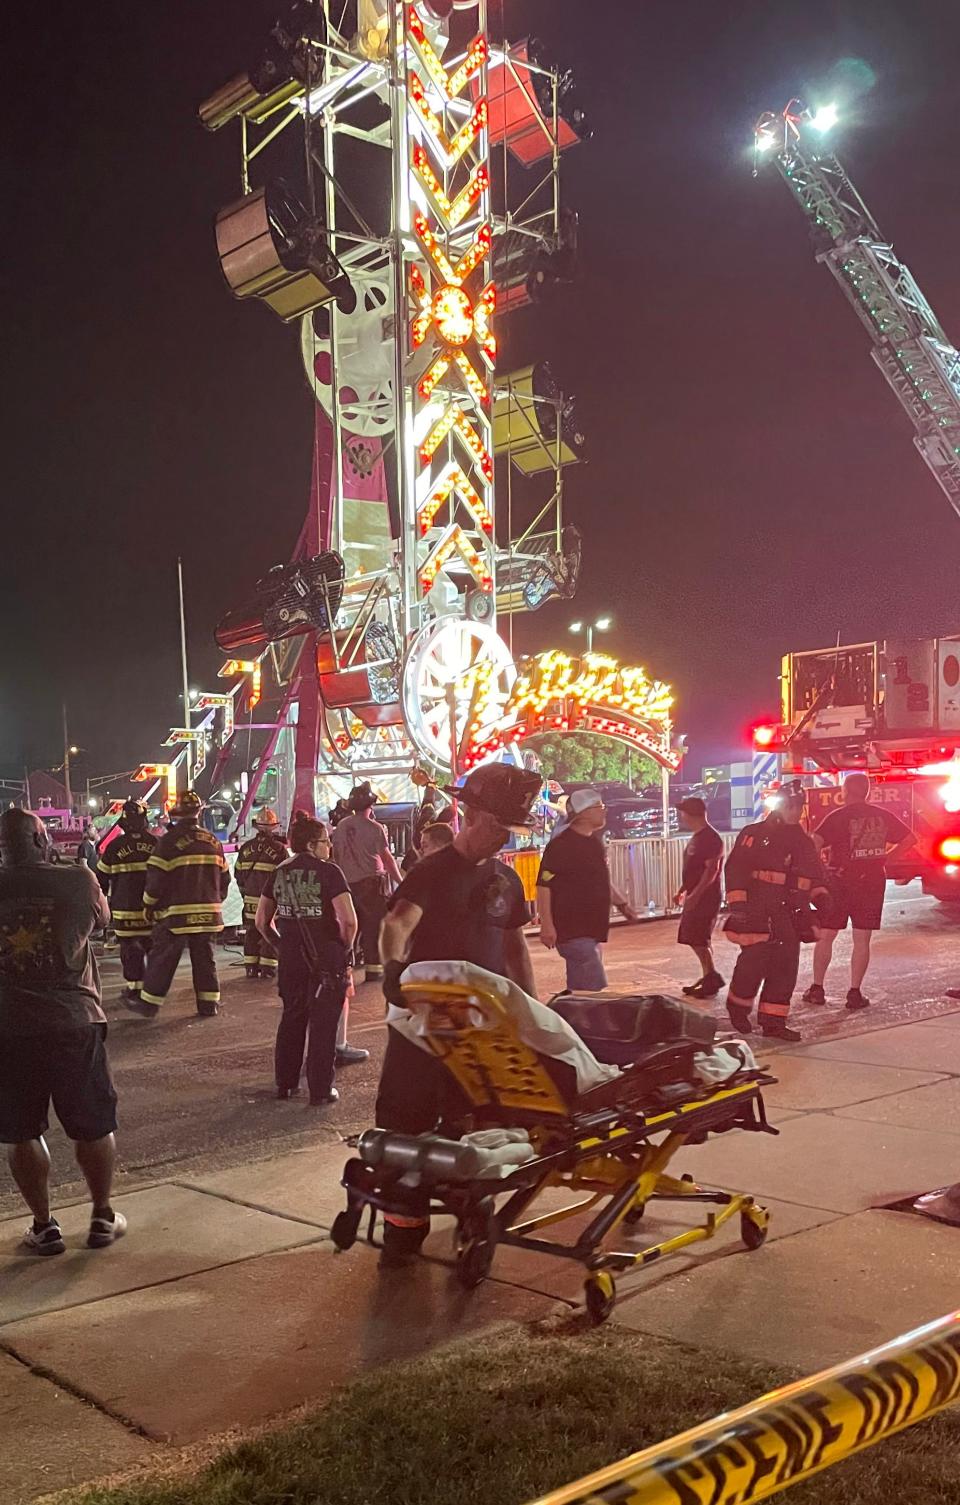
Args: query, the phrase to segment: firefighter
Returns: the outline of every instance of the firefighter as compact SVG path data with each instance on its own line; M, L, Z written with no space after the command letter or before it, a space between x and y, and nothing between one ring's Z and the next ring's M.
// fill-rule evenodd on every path
M222 848L216 837L198 825L203 803L193 790L181 791L170 811L171 825L148 860L144 901L156 921L140 999L125 1001L128 1008L144 1017L155 1018L170 989L184 946L189 948L198 1016L206 1017L217 1015L220 995L213 940L223 927L222 904L231 880Z
M268 940L256 928L256 915L259 899L268 878L289 855L277 814L272 808L264 807L254 818L253 824L257 834L241 847L237 855L234 876L243 898L245 930L244 964L248 978L276 978L278 964L277 953Z
M805 799L798 780L782 788L764 821L743 828L725 866L726 898L730 914L723 931L741 949L728 991L727 1010L734 1028L745 1033L751 1031L753 1003L759 991L758 1023L764 1035L790 1041L800 1040L800 1033L786 1023L798 974L801 942L816 941L818 933L810 905L825 913L830 906L827 885L813 842L799 825Z
M118 822L122 835L113 839L99 856L96 870L101 887L110 900L113 926L118 939L123 977L127 985L124 997L129 1001L140 1000L146 957L150 947L152 923L144 905L144 889L149 859L156 848L157 838L150 832L147 805L131 798L124 803Z

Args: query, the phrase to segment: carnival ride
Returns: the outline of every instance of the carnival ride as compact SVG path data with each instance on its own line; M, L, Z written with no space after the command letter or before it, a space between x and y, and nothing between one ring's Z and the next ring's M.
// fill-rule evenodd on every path
M217 628L229 693L199 697L200 720L170 733L182 746L169 765L149 765L149 775L178 779L177 766L203 757L223 713L214 783L230 752L239 706L260 703L268 679L274 710L257 766L262 771L292 726L296 803L315 808L318 775L385 781L395 792L415 772L455 774L535 730L583 727L616 734L675 771L667 687L598 653L574 661L553 653L517 666L497 620L577 591L581 535L564 517L564 472L585 450L573 400L562 392L546 360L501 375L494 322L528 304L560 297L576 275L578 219L560 200L560 156L590 134L571 75L557 70L538 41L491 38L487 0L294 0L270 31L259 57L199 107L207 130L239 129L239 197L216 215L216 243L223 275L235 298L259 301L297 331L305 375L315 399L313 470L308 511L290 563L275 565ZM241 824L257 796L256 774L247 788Z

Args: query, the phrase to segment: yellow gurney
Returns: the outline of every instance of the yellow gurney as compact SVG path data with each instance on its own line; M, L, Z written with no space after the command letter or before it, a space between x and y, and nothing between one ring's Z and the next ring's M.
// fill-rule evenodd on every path
M586 1268L585 1299L590 1316L599 1323L611 1313L616 1295L613 1274L647 1264L709 1237L730 1218L739 1216L741 1237L748 1250L759 1248L765 1240L770 1214L749 1195L701 1188L687 1175L677 1178L666 1170L680 1148L734 1128L776 1134L765 1117L760 1087L776 1080L754 1066L737 1069L719 1085L709 1085L697 1071L698 1041L681 1039L645 1048L639 1059L622 1071L596 1062L578 1039L575 1047L592 1065L598 1084L580 1092L573 1069L527 1044L495 977L481 972L467 982L404 980L403 997L410 1012L407 1026L442 1063L459 1090L463 1111L436 1134L412 1135L374 1128L361 1136L343 1175L348 1207L333 1221L332 1238L340 1250L356 1242L364 1210L370 1208L370 1241L378 1211L399 1217L428 1210L456 1218L457 1274L467 1288L488 1276L498 1243L579 1261ZM639 1222L650 1200L694 1202L709 1206L704 1222L644 1249L609 1248L606 1243L620 1226ZM477 1130L517 1129L526 1163L491 1167ZM570 1244L541 1237L546 1229L589 1211L595 1213ZM554 1187L578 1194L560 1206L536 1212L533 1203ZM543 1020L549 1012L527 1000Z

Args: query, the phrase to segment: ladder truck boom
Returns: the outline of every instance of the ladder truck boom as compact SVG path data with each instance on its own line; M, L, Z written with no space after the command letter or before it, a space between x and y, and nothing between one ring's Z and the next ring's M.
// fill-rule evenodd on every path
M869 333L873 357L913 423L915 445L956 511L960 514L960 353L950 342L935 313L914 278L882 233L838 158L826 147L824 136L837 117L832 106L813 113L794 99L781 114L767 113L756 126L757 160L769 155L812 227L817 259L827 265Z

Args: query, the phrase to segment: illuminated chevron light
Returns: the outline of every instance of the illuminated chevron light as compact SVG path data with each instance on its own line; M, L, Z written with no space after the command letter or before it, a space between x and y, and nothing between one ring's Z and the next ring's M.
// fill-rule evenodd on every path
M470 80L489 60L489 49L486 39L482 34L475 37L469 46L463 61L451 74L444 66L427 36L423 21L414 5L409 5L407 17L408 34L413 38L418 56L435 87L451 102L461 94Z
M488 111L486 98L478 100L466 121L451 139L447 136L442 122L430 105L425 86L418 75L411 71L408 76L408 90L419 118L432 138L436 152L448 170L453 169L478 139L488 125Z
M428 155L422 146L418 144L413 147L413 162L414 168L422 183L432 198L438 211L451 230L457 228L479 201L490 185L489 171L484 163L474 169L467 183L451 202L430 163Z
M478 586L485 592L492 592L493 580L477 550L473 547L464 531L458 524L454 524L444 534L421 568L420 575L421 588L425 594L430 591L440 570L455 552L460 554L470 570Z
M493 534L493 519L487 507L460 466L452 461L444 470L434 485L418 511L418 524L422 535L427 533L437 513L456 494L470 513L479 529L489 535Z
M456 403L451 402L443 415L434 426L421 446L419 452L422 465L428 463L450 433L455 432L464 442L488 482L493 482L494 465L490 454L470 420Z

